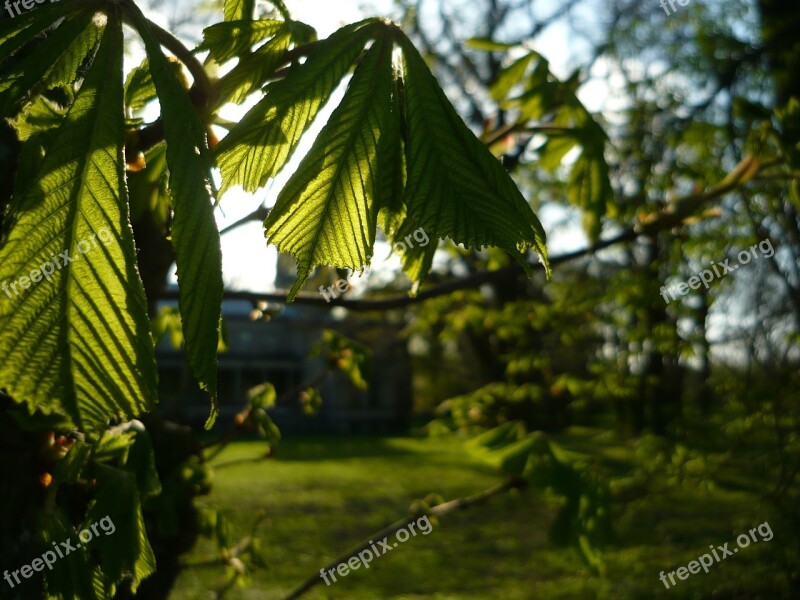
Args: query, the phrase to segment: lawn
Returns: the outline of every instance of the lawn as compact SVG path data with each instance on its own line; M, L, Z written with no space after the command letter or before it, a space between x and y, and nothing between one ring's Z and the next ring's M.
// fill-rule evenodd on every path
M774 528L774 540L756 544L667 590L657 578L661 570L672 571L705 553L710 544L721 545L771 517L754 494L710 485L698 486L688 475L661 477L662 484L642 494L646 478L636 466L636 448L607 434L575 430L568 435L573 449L589 451L602 460L617 498L614 543L605 551L606 577L594 576L572 547L556 547L549 541L548 528L558 510L558 498L536 490L497 496L484 505L451 514L434 523L429 535L417 535L370 563L370 568L355 570L328 587L322 582L304 597L323 599L463 600L478 598L518 599L647 598L785 598L785 580L776 565L786 557L780 538L796 534ZM273 458L253 463L242 460L260 455L263 447L257 442L237 442L215 459L214 491L205 501L225 511L235 540L246 535L258 512L268 515L259 529L269 568L252 573L249 587L232 589L226 599L279 599L341 554L405 515L413 501L435 492L447 500L483 491L501 481L496 474L463 450L461 443L452 439L426 439L391 437L335 438L287 438ZM221 567L198 567L183 571L172 598L209 600L225 581ZM212 543L203 540L187 559L187 563L202 563L215 555Z

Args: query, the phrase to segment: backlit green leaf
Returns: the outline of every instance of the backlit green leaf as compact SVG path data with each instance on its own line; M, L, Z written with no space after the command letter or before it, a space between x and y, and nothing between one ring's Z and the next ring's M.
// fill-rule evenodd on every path
M497 78L490 88L490 93L493 99L499 102L507 98L513 88L521 83L530 63L535 59L539 57L538 53L530 52L514 62L509 66L502 70Z
M27 141L36 134L51 130L59 126L66 114L66 110L54 102L44 97L40 96L23 108L23 109L11 123L15 130L20 141Z
M392 236L400 226L406 215L406 211L403 199L407 176L403 146L403 126L404 122L403 107L403 93L402 80L396 73L393 79L393 92L390 99L389 109L390 115L381 134L378 151L378 170L381 175L377 180L376 201L379 212L378 225L387 236Z
M515 44L504 43L495 41L487 38L473 38L466 40L465 45L470 48L477 50L491 52L500 52L507 51L515 47Z
M203 30L204 41L199 49L209 51L211 57L216 61L221 64L233 58L242 56L250 53L254 45L267 39L286 29L288 25L284 22L276 20L238 20L215 24Z
M99 2L92 0L62 0L57 3L49 3L42 7L38 7L34 10L28 11L14 18L0 20L0 63L20 49L28 41L37 36L59 19L76 10L84 10L98 6Z
M97 482L95 500L88 513L85 528L93 523L100 524L97 528L99 535L94 536L89 546L97 549L104 574L112 581L119 581L124 574L130 575L131 588L134 592L142 581L155 571L156 565L154 554L147 537L136 478L133 473L98 463L95 474Z
M217 151L223 181L220 194L237 185L242 185L247 192L254 192L280 171L295 150L301 137L375 32L374 21L363 21L340 30L318 44L305 63L293 67L284 79L268 86L265 98L252 108L219 144Z
M341 268L360 269L369 263L376 233L377 215L375 193L379 175L377 171L377 154L381 138L392 116L390 110L392 87L392 41L385 37L375 43L355 73L345 96L296 172L280 193L276 204L265 223L266 237L282 251L294 255L298 261L298 277L289 295L290 301L301 288L313 265L329 264Z
M84 11L63 23L38 46L35 52L29 54L6 71L0 83L0 118L9 116L14 113L28 93L36 86L41 84L46 75L63 56L74 40L80 36L92 21L93 15L91 11Z
M100 40L103 28L96 22L92 21L71 44L55 64L47 76L47 87L54 87L69 84L76 80L80 69L95 51Z
M188 359L193 372L201 387L211 395L212 412L207 425L211 426L216 416L217 354L223 285L222 281L220 237L214 216L210 187L210 162L205 131L192 104L163 53L146 20L136 8L133 14L136 27L144 42L153 81L157 90L162 110L170 190L173 200L172 242L175 250L179 290L179 304L181 312Z
M148 61L145 58L142 63L131 71L128 75L125 85L125 106L130 108L131 111L136 112L142 109L151 101L156 99L157 95L150 73Z
M543 228L516 186L500 163L475 136L459 117L416 49L406 37L401 38L405 63L405 110L408 132L406 151L408 175L405 199L409 217L394 239L398 240L421 227L431 239L448 238L467 247L497 246L506 250L530 273L524 251L530 248L536 250L549 273Z
M233 21L238 20L253 19L255 6L255 0L225 0L224 7L224 17L225 21Z
M68 415L84 430L99 430L113 416L128 417L150 410L156 400L155 364L143 289L136 269L133 237L128 218L122 154L123 133L122 98L122 35L120 19L109 17L100 49L76 99L50 145L30 187L15 201L8 235L0 248L0 335L0 384L18 401L47 413L58 412Z
M219 83L219 104L226 102L241 103L252 93L258 91L261 87L274 72L290 46L291 40L290 30L284 27L275 33L273 37L254 52L242 57L236 67L224 76Z
M596 241L599 237L601 226L600 217L606 213L606 205L613 193L608 176L608 168L605 162L589 153L584 152L575 163L570 173L567 191L571 203L582 208L584 228L592 241Z

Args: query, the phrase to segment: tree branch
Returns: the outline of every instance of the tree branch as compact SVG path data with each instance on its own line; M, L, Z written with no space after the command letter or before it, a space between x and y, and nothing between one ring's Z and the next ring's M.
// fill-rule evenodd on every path
M593 254L617 244L633 242L640 237L650 237L662 231L682 226L686 220L705 208L707 203L735 190L767 168L775 166L775 161L760 163L751 156L744 160L721 182L703 192L694 193L672 200L665 211L645 218L635 225L606 240L601 240L587 247L551 258L550 263L553 267ZM516 264L493 271L478 271L464 278L433 285L416 295L362 300L349 300L341 296L328 302L316 293L300 293L293 304L326 308L342 307L355 311L383 311L403 308L458 291L477 288L484 284L507 282L524 275L523 269ZM287 292L267 293L227 291L223 297L228 300L247 300L255 306L263 301L285 304L287 300ZM177 290L168 290L159 295L158 300L173 300L178 298ZM532 268L541 269L542 265L538 264ZM234 223L227 230L242 223ZM244 218L252 219L252 214Z
M527 486L527 482L517 478L511 478L504 482L475 495L461 498L440 504L425 512L409 516L375 533L357 547L332 561L323 568L327 571L355 556L360 552L369 548L373 540L381 540L397 532L422 516L441 517L453 512L466 509L483 503L496 496L513 489L521 489ZM289 594L285 600L297 600L321 581L319 572L309 578L301 585Z

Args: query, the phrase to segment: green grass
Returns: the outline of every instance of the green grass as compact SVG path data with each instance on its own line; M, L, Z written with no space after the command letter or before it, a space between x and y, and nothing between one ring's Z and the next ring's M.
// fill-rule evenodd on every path
M495 497L487 504L445 516L427 536L419 534L371 563L369 569L355 570L327 588L323 582L304 597L322 599L462 600L479 598L526 599L775 598L789 597L778 565L796 534L774 528L774 540L756 544L667 590L659 582L658 572L675 570L706 551L710 544L720 545L772 517L756 495L696 483L690 478L676 484L667 477L637 475L634 449L610 435L575 429L568 436L574 451L591 451L605 463L618 499L615 518L616 540L604 554L607 566L605 579L592 574L572 547L554 547L547 531L558 509L558 498L533 490ZM264 447L254 441L234 444L217 458L213 493L203 501L222 509L229 519L234 541L246 535L258 512L268 515L259 530L269 567L252 574L249 587L232 589L226 599L279 599L333 559L406 514L412 502L434 492L447 500L483 491L501 481L497 475L464 452L460 442L451 439L365 438L290 438L282 443L275 458L255 463L241 461L259 455ZM190 568L181 575L172 598L209 600L225 581L222 568ZM215 557L213 545L204 539L186 560L189 564Z

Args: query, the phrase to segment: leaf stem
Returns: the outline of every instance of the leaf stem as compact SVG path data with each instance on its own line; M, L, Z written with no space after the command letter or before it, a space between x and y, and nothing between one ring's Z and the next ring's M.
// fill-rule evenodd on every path
M145 17L139 8L132 0L121 0L123 20L126 24L138 31L139 25L136 18L145 20L159 44L175 56L187 69L193 78L196 94L189 94L197 107L198 100L201 108L206 109L213 105L216 93L216 89L204 67L184 44L169 32Z
M212 105L216 94L215 88L202 64L198 61L194 54L175 37L170 33L149 19L147 21L154 35L160 44L169 51L184 64L194 79L194 83L201 97L204 109Z

